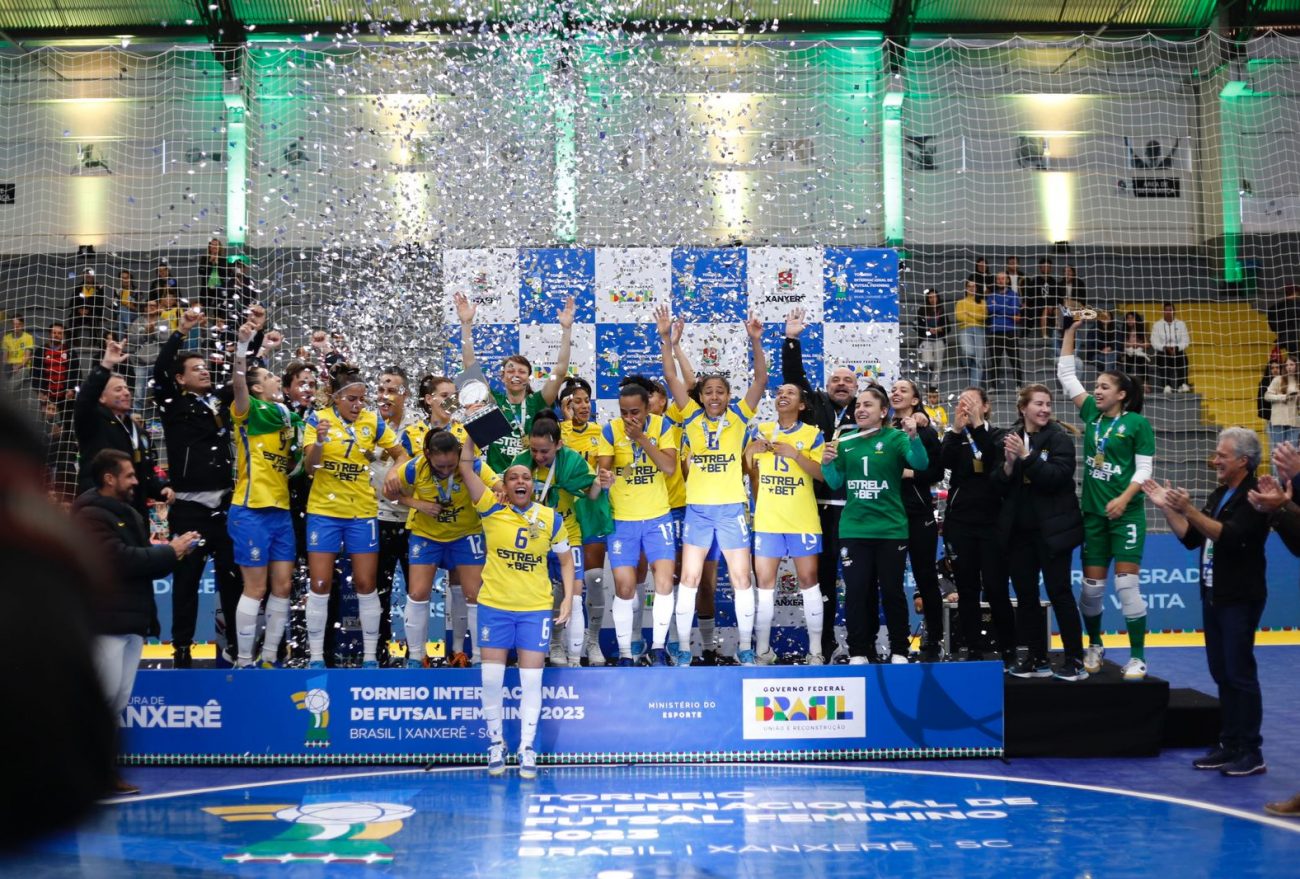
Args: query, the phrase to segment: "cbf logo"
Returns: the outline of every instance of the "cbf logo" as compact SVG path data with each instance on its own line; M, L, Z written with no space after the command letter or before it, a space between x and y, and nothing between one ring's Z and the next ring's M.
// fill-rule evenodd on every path
M743 737L748 740L836 739L865 737L865 677L844 677L840 678L749 678L742 681Z
M328 676L318 676L307 680L307 689L290 694L296 709L308 712L311 718L304 741L305 748L322 748L330 746L329 729L329 716L330 698L326 688Z
M208 807L203 810L228 822L279 821L289 824L278 836L222 856L223 861L239 863L278 863L307 862L350 864L389 864L393 862L393 849L380 841L395 835L416 811L407 805L379 802L321 802L317 803L256 805L248 804L225 807Z

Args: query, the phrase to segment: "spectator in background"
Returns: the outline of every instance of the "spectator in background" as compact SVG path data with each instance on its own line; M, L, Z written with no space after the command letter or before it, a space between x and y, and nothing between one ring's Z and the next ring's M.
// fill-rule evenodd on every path
M69 313L66 322L66 337L71 357L71 379L74 384L86 376L102 352L108 329L102 298L88 298L78 293L69 304Z
M178 281L171 275L169 261L165 258L160 258L155 270L155 277L151 285L150 296L156 298L162 298L165 294L174 297L179 297Z
M928 287L924 292L924 302L919 308L917 318L917 328L919 340L918 353L921 366L929 371L929 380L935 380L942 371L949 326L947 313L937 291Z
M122 269L119 275L118 309L120 332L124 335L128 333L131 324L136 318L139 297L134 287L132 273L126 269Z
M1300 418L1297 411L1300 406L1300 382L1297 378L1297 360L1288 358L1281 366L1281 374L1272 379L1265 394L1265 401L1271 404L1268 431L1271 448L1275 449L1284 442L1294 444L1300 441Z
M940 399L940 389L936 386L930 385L927 389L924 411L929 418L936 431L941 436L949 428L949 414Z
M988 308L979 282L973 278L966 281L963 298L958 301L954 308L954 317L959 335L961 358L968 375L968 384L980 386L983 380L986 342L986 328L988 321Z
M1276 336L1278 346L1286 351L1289 356L1293 358L1300 356L1300 285L1287 285L1284 289L1282 299L1274 303L1267 310L1268 323Z
M1282 375L1282 364L1280 358L1271 355L1258 385L1256 401L1257 407L1257 417L1267 424L1270 420L1271 406L1265 397L1274 378Z
M1023 287L1025 327L1026 337L1050 338L1055 321L1054 314L1061 298L1061 284L1053 273L1054 263L1049 257L1043 256L1038 263L1038 274Z
M990 271L985 257L980 256L976 259L974 271L968 275L966 280L975 282L977 295L982 298L987 295L994 283L994 276Z
M1025 291L1026 285L1026 279L1024 273L1019 269L1018 256L1011 255L1006 258L1004 271L1007 277L1005 286L1008 287L1019 296Z
M377 591L380 597L381 612L377 660L382 668L390 665L389 647L391 640L392 591L394 586L396 569L400 566L404 582L409 583L408 533L407 524L409 508L389 500L384 493L384 481L394 462L394 455L377 448L370 463L370 481L378 502L379 563ZM400 438L410 424L417 421L413 414L409 418L405 407L409 394L409 379L405 369L391 364L380 375L378 395L378 414L388 428ZM420 454L420 450L414 450L410 455Z
M74 293L74 297L90 303L99 311L107 310L108 304L104 287L97 282L95 270L91 268L86 268L83 273L81 284Z
M127 335L127 349L139 366L135 373L134 394L136 405L143 407L150 398L149 390L151 374L148 364L154 363L157 359L162 345L172 332L169 322L162 318L162 299L151 298L129 327Z
M988 387L992 388L998 380L998 363L1005 360L1011 373L1007 381L1013 382L1016 387L1024 383L1023 379L1021 357L1017 338L1021 320L1020 298L1008 284L1008 275L1003 271L996 276L994 288L986 299L988 310L988 373Z
M1100 372L1116 372L1122 343L1121 329L1113 319L1112 313L1107 310L1098 311L1098 317L1093 331L1094 353L1094 362Z
M71 354L65 342L65 328L61 322L56 321L50 324L45 345L37 349L34 356L34 367L33 383L40 402L53 402L61 405L73 397L73 385L71 377Z
M11 317L11 326L3 341L5 370L6 378L11 388L17 387L26 377L28 368L31 363L35 343L31 334L26 330L24 317L19 313Z
M1177 318L1174 303L1166 301L1163 306L1163 317L1153 325L1151 343L1155 351L1155 368L1158 384L1162 384L1164 393L1169 394L1176 390L1183 393L1189 392L1187 350L1190 345L1190 337L1186 324Z
M227 259L226 248L220 239L214 237L208 242L207 249L201 265L201 274L204 286L203 308L211 314L216 314L224 311L230 291L232 274Z
M1087 288L1084 282L1078 278L1075 268L1068 264L1064 269L1064 276L1059 288L1061 300L1057 305L1063 304L1073 308L1082 307L1087 304L1088 300Z
M1150 383L1152 360L1152 349L1146 330L1144 317L1136 311L1125 312L1121 341L1122 351L1119 362L1119 369L1141 384L1145 393Z
M1164 514L1172 530L1187 549L1200 549L1201 590L1206 654L1209 670L1218 687L1221 707L1221 730L1218 746L1192 763L1196 770L1218 770L1227 777L1245 777L1267 771L1261 749L1262 696L1254 653L1255 637L1267 598L1265 543L1269 530L1269 518L1248 499L1257 486L1255 474L1261 455L1259 439L1253 431L1233 426L1222 431L1212 459L1219 484L1199 511L1185 490L1147 479L1142 488Z

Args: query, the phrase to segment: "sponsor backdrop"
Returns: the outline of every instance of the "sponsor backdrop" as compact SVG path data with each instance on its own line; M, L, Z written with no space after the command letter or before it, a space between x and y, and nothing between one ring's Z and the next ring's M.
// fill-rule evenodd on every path
M668 762L712 760L897 757L1001 755L1003 742L1002 673L1001 663L940 663L905 666L672 669L645 668L629 672L595 669L547 669L538 749L545 759L602 762L614 759ZM327 671L286 670L260 673L142 671L121 719L125 759L137 763L238 761L261 762L483 762L488 742L481 715L478 670ZM504 709L506 741L518 743L520 694L516 669L506 675Z

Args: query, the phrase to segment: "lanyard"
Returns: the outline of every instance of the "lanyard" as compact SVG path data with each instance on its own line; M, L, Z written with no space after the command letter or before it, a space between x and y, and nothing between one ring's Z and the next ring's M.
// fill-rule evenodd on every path
M446 480L438 478L431 470L435 487L438 492L440 503L445 506L450 504L453 496L457 491L459 487L456 482L454 471Z
M512 403L507 399L503 408L507 409L510 414L509 420L512 428L512 434L522 437L524 433L525 412L527 400L517 404ZM517 413L515 408L517 406Z
M973 458L977 461L982 461L982 450L980 450L974 439L969 427L963 429L972 452Z
M128 436L133 452L139 452L141 445L141 441L134 421L127 419L123 419L119 416L114 416L115 420L120 424Z
M1096 450L1098 455L1104 455L1105 446L1108 438L1118 422L1123 417L1123 413L1113 418L1107 428L1104 434L1100 433L1101 421L1103 416L1099 414L1095 424L1094 431Z
M548 470L547 478L539 488L534 479L534 497L537 502L545 504L550 490L553 483L558 463L558 455L557 460L553 462L551 466Z
M512 507L527 523L529 531L529 537L533 539L539 539L542 534L538 514L528 515L535 505L530 503L528 507L521 509L516 507Z
M357 437L354 428L351 423L343 419L336 406L334 406L333 411L343 429L349 437L352 443L354 448L357 442ZM349 452L352 450L350 446Z
M724 411L723 417L717 423L716 427L712 427L706 416L702 415L700 420L702 428L706 435L706 449L716 449L720 448L719 438L720 431L729 425Z
M1236 491L1235 487L1227 490L1221 498L1214 511L1214 515L1216 519Z

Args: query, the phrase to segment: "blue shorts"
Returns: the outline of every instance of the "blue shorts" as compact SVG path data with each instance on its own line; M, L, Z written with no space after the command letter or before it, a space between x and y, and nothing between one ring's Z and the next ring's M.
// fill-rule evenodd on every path
M745 505L741 503L709 505L687 505L682 536L683 545L709 548L716 542L723 551L737 549L750 550L750 533Z
M570 545L570 554L574 561L574 574L576 588L581 588L585 571L584 554L581 546L574 546ZM549 578L555 583L562 583L562 579L559 560L554 554L548 553L547 560Z
M309 513L306 518L307 546L309 552L361 554L377 553L379 548L377 518L342 518Z
M408 559L411 566L427 565L449 570L462 566L484 566L486 557L483 535L470 535L450 541L438 541L411 533L409 537L408 552Z
M673 508L670 512L673 518L675 527L675 535L679 546L681 545L683 528L686 512L686 507L681 507ZM705 562L718 562L721 558L721 550L715 538L705 558Z
M822 534L755 532L754 539L754 556L765 558L797 558L820 555L822 545Z
M475 635L477 648L482 648L527 650L537 652L550 652L552 616L551 610L537 611L512 611L499 609L479 603L477 619L479 630Z
M671 515L666 514L657 518L640 521L615 520L614 532L608 539L610 562L612 568L637 566L643 553L649 563L664 560L675 560L676 553L675 529Z
M232 541L235 561L241 567L264 567L273 562L296 562L297 558L295 535L290 511L273 507L261 508L249 508L238 505L232 505L228 514L227 529Z

